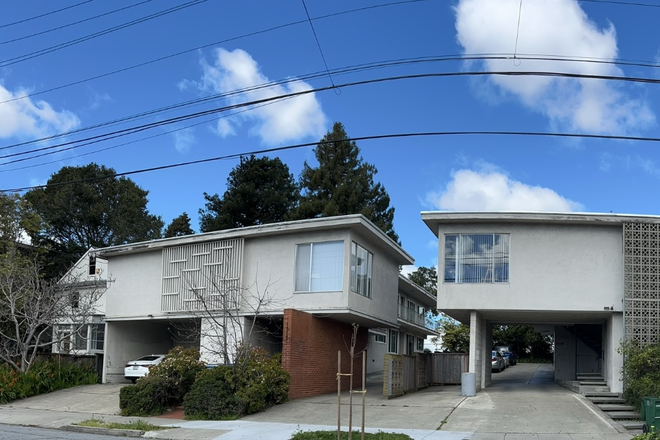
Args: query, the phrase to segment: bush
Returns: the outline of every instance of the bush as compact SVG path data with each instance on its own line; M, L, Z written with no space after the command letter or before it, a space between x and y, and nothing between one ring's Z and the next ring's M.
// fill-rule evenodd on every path
M635 343L627 342L622 345L619 351L625 355L623 374L623 378L625 387L624 396L628 404L632 405L637 409L641 408L642 397L655 397L660 396L660 345L642 347Z
M256 348L251 350L241 349L237 355L238 363L233 366L221 366L202 372L198 377L191 390L184 400L184 411L187 418L202 419L221 419L234 418L262 411L269 407L286 401L290 379L288 373L281 367L281 355L269 357L266 351L260 348Z
M185 396L192 386L198 373L205 369L204 365L199 359L199 350L188 348L176 347L171 350L160 364L151 368L148 375L137 380L136 385L124 387L120 390L120 407L122 415L131 416L142 416L162 414L167 409L181 405Z
M19 372L6 364L0 364L0 405L14 400L80 385L94 384L98 382L98 375L90 365L52 358L45 361L35 361L27 372Z

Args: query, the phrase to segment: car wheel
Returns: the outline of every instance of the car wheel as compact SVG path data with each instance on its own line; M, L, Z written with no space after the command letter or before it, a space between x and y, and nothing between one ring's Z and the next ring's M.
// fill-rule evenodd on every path
M138 378L130 378L131 382L134 384L136 383L137 379Z

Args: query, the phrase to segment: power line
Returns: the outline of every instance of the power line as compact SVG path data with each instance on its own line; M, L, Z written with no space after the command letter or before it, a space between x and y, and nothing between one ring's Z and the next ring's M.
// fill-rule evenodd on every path
M208 158L153 167L118 173L98 178L83 179L74 181L53 183L45 185L39 185L0 190L0 192L21 192L35 189L83 183L109 178L123 177L131 175L163 170L223 160L240 158L241 156L262 154L295 149L330 143L348 141L361 141L402 138L446 136L518 136L575 138L620 140L646 142L660 142L660 137L647 137L591 134L551 132L509 131L484 131L466 130L460 131L414 132L376 135L346 138L341 140L318 141L250 151Z
M648 7L655 8L660 8L659 4L639 2L629 2L617 0L577 0L580 2L598 3L607 4L621 5L628 6Z
M35 16L2 25L0 25L0 29L12 26L23 23L54 14L70 9L89 3L96 0L86 0L79 3L75 4L59 9L55 10Z
M334 82L329 70L328 65L326 60L321 46L314 26L307 7L305 0L301 0L307 17L309 23L317 45L319 51L321 56L329 78L332 85L334 86Z
M111 132L31 150L4 155L0 158L10 158L43 151L54 150L72 145L94 143L125 136L158 127L235 109L242 108L329 90L336 86L326 86L255 100L186 114L158 121L118 130ZM551 72L519 72L507 71L497 72L464 71L460 72L443 72L414 74L376 78L346 83L337 86L343 88L378 83L402 80L441 77L478 76L498 75L503 76L535 76L582 79L614 80L621 81L659 84L660 79L650 78L628 77L605 75L590 75L573 73ZM26 143L24 143L0 148L2 150ZM0 165L19 162L15 160ZM53 137L43 139L52 139Z
M4 67L12 65L69 47L101 36L157 18L180 10L206 2L207 0L193 0L186 3L170 8L109 28L63 43L16 57L0 61L0 67Z
M258 35L301 24L307 22L307 20L301 20L265 29L218 41L153 59L148 61L83 79L62 85L24 95L0 102L0 104L28 98L77 85L138 68L182 55L195 52L209 47L249 37ZM312 20L319 20L352 13L379 8L399 5L403 4L427 2L433 0L401 0L393 2L362 7L312 18Z
M80 20L70 23L46 30L13 39L0 42L0 45L8 44L11 43L27 39L73 26L82 23L90 21L95 19L113 14L122 11L153 1L154 0L145 0L134 4L110 11Z

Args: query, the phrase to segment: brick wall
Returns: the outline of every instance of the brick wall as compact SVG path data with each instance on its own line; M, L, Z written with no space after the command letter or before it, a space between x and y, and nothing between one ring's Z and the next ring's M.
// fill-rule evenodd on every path
M348 349L353 331L352 325L332 320L328 318L317 318L310 314L293 309L284 309L282 359L283 367L291 374L291 382L289 390L289 399L307 397L336 392L337 388L336 376L337 372L337 353L341 349L342 365L342 373L350 373L350 362ZM362 378L361 374L362 362L361 351L366 349L368 338L368 328L359 328L355 352L360 353L354 360L354 366L353 389L361 389ZM342 389L349 389L349 377L342 377Z

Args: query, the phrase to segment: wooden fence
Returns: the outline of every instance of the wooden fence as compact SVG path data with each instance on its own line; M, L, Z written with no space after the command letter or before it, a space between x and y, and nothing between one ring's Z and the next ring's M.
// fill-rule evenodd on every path
M468 371L468 354L442 353L419 353L415 355L400 355L386 354L384 361L383 386L383 395L387 398L393 397L416 391L434 384L461 384L461 373Z

